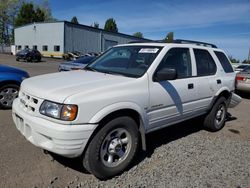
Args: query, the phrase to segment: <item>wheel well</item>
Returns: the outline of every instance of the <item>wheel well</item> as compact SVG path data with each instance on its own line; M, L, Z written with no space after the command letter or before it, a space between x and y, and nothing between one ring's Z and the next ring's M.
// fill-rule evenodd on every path
M119 117L124 116L128 116L134 119L137 125L139 130L140 122L140 116L138 112L134 110L130 109L123 109L111 113L106 116L100 121L99 121L98 125L94 131L91 135L87 142L87 143L82 154L84 155L85 152L89 145L89 144L93 138L97 133L100 129L104 127L106 123L107 123L113 119Z
M123 110L119 110L111 113L102 119L99 123L99 125L103 126L104 125L108 122L115 118L122 116L127 116L131 117L135 121L139 128L140 122L140 117L138 112L134 110L130 109L121 109Z
M229 91L225 90L223 91L218 95L216 100L222 96L226 98L227 99L229 99L231 95L231 93Z
M10 81L4 81L0 82L0 87L4 87L3 86L8 84L12 84L20 86L20 82L12 80L8 80Z

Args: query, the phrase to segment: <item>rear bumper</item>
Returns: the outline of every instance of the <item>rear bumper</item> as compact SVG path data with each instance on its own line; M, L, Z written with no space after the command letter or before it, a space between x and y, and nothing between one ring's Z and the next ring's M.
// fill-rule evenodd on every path
M237 85L236 89L240 91L250 92L250 83L248 83L238 82Z
M32 116L21 109L19 105L19 101L20 100L16 99L13 104L12 116L16 127L27 140L36 146L57 154L67 157L76 157L81 155L90 137L97 125L95 124L68 125L64 125L52 122L42 118Z

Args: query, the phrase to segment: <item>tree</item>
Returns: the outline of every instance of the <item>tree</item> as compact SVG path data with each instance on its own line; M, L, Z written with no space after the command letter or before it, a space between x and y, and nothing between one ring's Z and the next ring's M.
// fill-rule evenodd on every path
M43 0L43 1L39 7L44 13L45 15L44 14L45 18L45 21L56 21L56 20L52 15L49 3L49 0Z
M143 38L143 34L141 32L137 32L132 35L139 38Z
M114 19L112 18L108 18L110 19L107 19L105 23L104 30L114 32L118 32L118 30L117 25Z
M165 36L164 42L170 43L173 42L174 38L174 33L173 32L169 32L166 37Z
M250 60L246 60L246 59L241 62L244 64L250 64Z
M93 27L95 28L99 28L99 23L98 22L94 22Z
M233 56L231 55L229 55L229 59L231 62L232 63L240 63L240 60L233 58Z
M78 20L76 16L74 16L73 18L72 16L71 23L78 24L79 24Z
M14 19L16 15L17 10L20 4L20 0L1 0L0 7L0 44L9 44L13 42L13 27Z
M37 22L41 22L45 21L45 14L42 9L39 8L39 7L35 9L33 3L23 3L17 16L15 20L15 26L21 26L30 23Z

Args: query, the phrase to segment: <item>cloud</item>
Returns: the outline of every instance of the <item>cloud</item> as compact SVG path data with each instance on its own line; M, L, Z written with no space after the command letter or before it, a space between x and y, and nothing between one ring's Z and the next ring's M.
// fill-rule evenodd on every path
M250 2L246 2L240 3L236 2L230 3L226 3L227 1L223 3L201 3L195 4L194 1L189 1L192 3L183 3L179 4L159 1L148 3L148 2L142 5L143 1L134 1L136 2L126 1L106 1L102 3L98 2L97 4L85 4L76 8L68 9L60 14L69 18L68 19L75 15L81 23L91 24L95 21L99 22L102 27L107 18L112 17L116 19L120 32L131 33L138 31L147 32L158 32L190 28L200 28L207 27L218 24L222 24L245 23L250 24Z

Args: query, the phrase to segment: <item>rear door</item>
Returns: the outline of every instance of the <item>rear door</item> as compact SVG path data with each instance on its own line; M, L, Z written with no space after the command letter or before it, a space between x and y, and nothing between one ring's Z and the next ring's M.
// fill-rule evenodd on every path
M196 111L202 113L202 112L206 112L211 102L213 97L217 91L221 86L222 82L220 78L218 78L217 73L217 67L213 58L208 50L204 49L198 49L194 48L193 51L195 59L197 69L197 73L195 82L197 86L197 95L199 96L197 102L197 107Z

